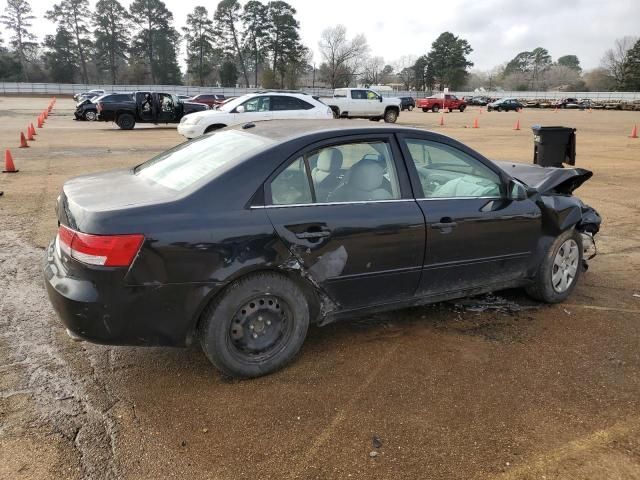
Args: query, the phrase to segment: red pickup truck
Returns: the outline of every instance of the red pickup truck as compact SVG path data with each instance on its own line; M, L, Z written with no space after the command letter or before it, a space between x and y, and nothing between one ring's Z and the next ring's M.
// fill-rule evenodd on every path
M437 112L441 109L446 108L450 110L459 109L462 113L466 107L466 102L463 100L458 98L454 95L450 94L439 94L429 97L416 100L416 108L421 108L424 113L430 110L433 112Z

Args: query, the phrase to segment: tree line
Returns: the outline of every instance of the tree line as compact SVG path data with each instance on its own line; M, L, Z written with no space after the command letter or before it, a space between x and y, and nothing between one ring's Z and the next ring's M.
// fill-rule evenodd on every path
M221 0L212 14L203 6L196 6L186 19L186 26L179 31L175 28L173 15L162 0L134 0L128 10L117 0L98 0L92 12L88 0L62 0L47 11L46 18L56 24L56 34L46 36L42 43L37 42L32 30L33 15L29 0L9 0L0 21L11 35L8 47L4 46L0 37L0 79L11 81L36 81L126 84L182 84L235 86L296 87L299 75L307 68L309 52L301 43L295 9L283 0L264 2L251 0L241 6L238 0ZM186 75L181 74L178 59L180 41L186 44Z
M338 25L324 29L318 43L320 62L316 67L309 49L302 44L296 10L286 2L250 0L241 5L239 0L221 0L212 13L204 6L197 6L187 15L185 27L178 31L174 25L173 15L162 0L134 0L127 10L118 0L98 0L92 12L88 0L62 0L47 11L46 18L56 24L56 32L39 43L32 31L34 17L28 0L7 0L7 6L0 20L10 35L9 44L5 47L0 36L0 81L46 81L62 83L175 84L292 88L314 85L334 88L347 86L388 84L407 90L429 91L486 89L523 90L565 89L569 91L598 90L640 91L640 38L624 36L605 52L600 67L584 72L576 55L564 55L553 61L548 51L541 47L519 53L512 59L488 71L472 70L473 64L469 59L473 49L467 40L447 31L438 36L425 54L418 56L405 55L388 64L382 57L373 55L364 34L349 36L345 26ZM181 73L178 58L181 42L186 48L186 73Z

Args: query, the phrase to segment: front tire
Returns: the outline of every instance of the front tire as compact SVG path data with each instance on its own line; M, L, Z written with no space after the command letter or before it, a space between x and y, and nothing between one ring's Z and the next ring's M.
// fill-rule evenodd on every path
M526 288L526 292L534 299L548 303L558 303L563 301L571 294L579 279L582 268L583 251L581 234L573 228L558 236L551 245L546 253L538 270L533 284Z
M84 120L89 121L95 121L97 118L97 112L93 110L87 110L83 115Z
M298 352L305 339L309 323L309 310L305 295L296 284L284 276L273 273L261 273L248 276L231 284L227 290L204 311L200 331L200 341L204 352L213 365L229 377L248 378L262 376L280 369L290 362Z
M387 123L394 123L397 121L398 115L398 111L392 108L390 108L385 112L384 117L384 122Z
M466 108L466 106L465 105L461 105L459 109L460 113L464 112Z
M438 113L440 108L438 105L433 105L432 108L432 112L434 113Z

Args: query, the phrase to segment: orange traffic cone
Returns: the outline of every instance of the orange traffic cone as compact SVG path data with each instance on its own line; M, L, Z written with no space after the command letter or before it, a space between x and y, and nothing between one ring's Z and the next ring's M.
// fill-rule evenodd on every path
M43 121L42 116L39 116L37 119L37 124L38 128L43 128Z
M445 125L444 120L444 115L442 115L440 119L439 125L442 126L444 126Z
M48 117L48 112L49 111L45 110L43 112L44 119L47 119Z
M637 125L633 125L635 126L632 129L631 134L629 138L638 138L637 127Z
M516 122L516 123L513 129L516 130L520 130L520 123L519 118Z
M27 126L27 140L29 141L33 141L34 139L30 126Z
M6 173L17 173L19 170L16 169L13 161L11 153L9 149L6 149L5 154L5 167L3 171L1 172Z
M20 135L20 144L19 148L28 148L29 146L27 143L25 136L23 132L21 132Z
M473 128L479 128L478 120L479 119L475 118L473 124Z
M30 123L29 127L33 136L36 136L36 131L33 124L34 123Z

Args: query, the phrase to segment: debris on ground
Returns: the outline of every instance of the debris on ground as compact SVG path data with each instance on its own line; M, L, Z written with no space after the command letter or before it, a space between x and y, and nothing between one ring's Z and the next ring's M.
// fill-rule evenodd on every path
M469 312L479 312L494 311L498 313L509 314L509 315L528 310L536 309L540 308L539 305L522 305L514 301L492 294L488 294L481 297L468 297L451 301L455 308Z
M376 435L374 435L372 439L372 444L374 448L378 449L382 447L382 442L380 438Z
M372 458L376 457L380 454L378 452L374 450L369 453L369 456Z

